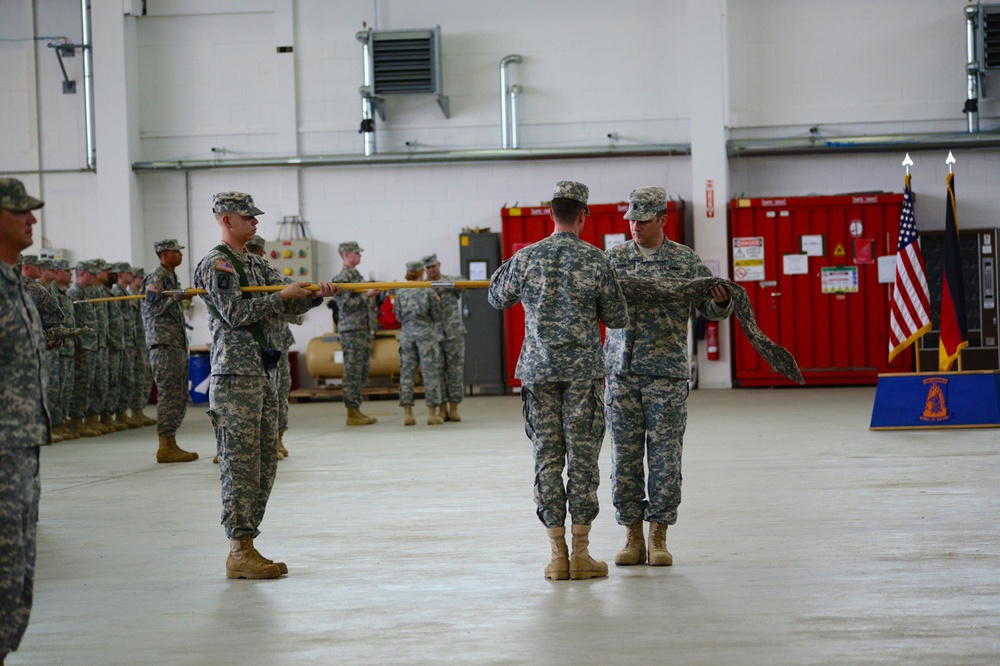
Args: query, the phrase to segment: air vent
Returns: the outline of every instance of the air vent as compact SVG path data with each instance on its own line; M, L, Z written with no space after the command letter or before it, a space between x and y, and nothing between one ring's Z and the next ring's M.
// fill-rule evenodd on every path
M982 5L981 10L980 30L981 34L981 66L983 70L992 71L1000 70L1000 5Z

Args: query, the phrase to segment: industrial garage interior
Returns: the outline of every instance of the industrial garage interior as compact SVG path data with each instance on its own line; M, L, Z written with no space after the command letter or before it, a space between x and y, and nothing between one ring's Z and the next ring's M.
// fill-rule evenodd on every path
M624 536L610 499L611 439L605 435L591 553L611 564L608 579L546 581L549 544L532 499L533 465L514 371L524 318L490 309L483 290L467 290L466 393L460 423L406 427L395 397L395 339L386 331L375 338L379 361L364 406L379 423L362 429L345 427L332 311L319 306L294 327L295 389L283 459L257 544L265 555L288 562L289 575L274 581L227 580L215 438L196 382L178 444L201 455L193 464L157 465L155 427L42 446L37 568L31 622L9 664L621 664L1000 664L1000 432L995 428L870 429L880 375L937 370L937 328L889 362L888 327L892 282L883 272L897 251L904 178L909 171L933 306L940 300L948 173L954 177L970 329L963 370L1000 371L1000 332L996 315L1000 134L1000 5L959 0L628 0L508 0L502 3L422 0L3 0L0 7L0 177L18 178L43 201L29 254L157 267L154 241L174 238L184 247L180 283L190 288L195 265L220 241L211 195L232 189L253 194L270 260L299 280L328 280L341 269L338 244L354 240L365 250L359 269L369 281L402 280L406 263L436 253L443 274L483 280L517 249L544 237L554 182L571 179L589 185L592 215L582 237L604 250L629 236L622 216L633 188L663 186L670 197L667 236L692 247L713 271L746 287L762 329L796 356L807 383L798 388L762 364L736 322L721 322L713 353L693 320L683 503L668 536L673 567L614 567ZM421 87L397 86L378 49L405 39L420 41ZM208 312L197 297L186 310L192 366L207 371Z

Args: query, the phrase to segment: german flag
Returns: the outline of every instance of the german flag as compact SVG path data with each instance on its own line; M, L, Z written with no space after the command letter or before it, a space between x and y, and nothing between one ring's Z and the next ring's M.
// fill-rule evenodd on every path
M962 349L968 346L968 332L965 305L964 283L960 252L954 180L954 173L949 173L946 180L948 193L947 199L944 251L944 268L942 280L940 323L939 360L939 372L947 372L959 356Z

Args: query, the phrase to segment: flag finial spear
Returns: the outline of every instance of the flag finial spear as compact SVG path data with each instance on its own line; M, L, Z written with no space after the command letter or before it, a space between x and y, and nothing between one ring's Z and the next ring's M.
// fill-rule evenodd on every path
M953 173L953 166L957 161L950 150L946 159L946 164L948 164L949 173Z
M905 168L905 172L907 176L910 175L910 166L914 166L914 163L909 154L910 153L906 153L902 164Z

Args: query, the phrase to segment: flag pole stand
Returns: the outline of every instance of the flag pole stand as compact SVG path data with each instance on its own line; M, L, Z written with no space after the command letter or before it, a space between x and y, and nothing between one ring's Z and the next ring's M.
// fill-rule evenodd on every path
M870 430L952 429L959 428L1000 428L1000 370L968 371L879 374L870 426Z

